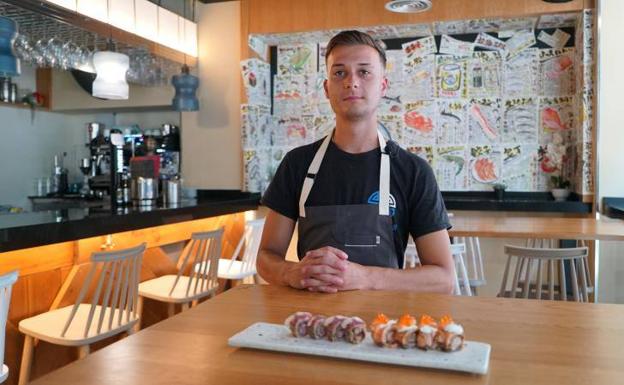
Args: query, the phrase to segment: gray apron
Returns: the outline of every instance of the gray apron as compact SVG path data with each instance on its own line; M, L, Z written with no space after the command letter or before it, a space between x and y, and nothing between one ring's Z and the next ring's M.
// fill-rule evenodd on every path
M379 191L379 206L368 204L304 207L315 179L332 137L333 133L327 136L316 153L309 167L307 175L304 181L299 203L298 240L298 255L301 260L306 252L326 246L331 246L346 252L349 261L364 265L398 268L398 260L394 244L392 219L389 214L390 163L389 156L385 151L386 143L382 135L378 132L381 155Z

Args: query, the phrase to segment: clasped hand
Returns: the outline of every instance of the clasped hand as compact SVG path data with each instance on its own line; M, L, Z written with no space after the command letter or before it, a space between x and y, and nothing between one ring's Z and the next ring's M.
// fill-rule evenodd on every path
M300 262L294 265L288 273L288 281L290 286L296 288L319 292L334 293L340 290L347 290L362 289L365 282L365 268L359 264L348 261L348 256L345 252L333 247L328 246L317 249L308 251Z

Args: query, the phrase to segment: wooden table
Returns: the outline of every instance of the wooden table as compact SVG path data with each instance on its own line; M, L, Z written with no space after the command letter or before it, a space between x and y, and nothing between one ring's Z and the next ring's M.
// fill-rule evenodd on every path
M620 305L567 303L543 301L415 294L395 292L352 291L332 295L311 293L275 286L239 286L206 302L107 347L35 381L33 385L116 384L352 384L532 384L622 384L624 380L624 307ZM426 312L438 317L449 312L465 326L468 339L486 342L493 345L489 373L482 376L453 372L370 363L229 347L226 342L230 336L257 321L281 323L286 316L298 309L327 314L339 313L360 316L369 321L380 310L395 318L405 312L416 314Z
M593 218L547 217L490 217L474 215L468 216L455 216L450 219L453 227L449 232L451 236L466 236L508 238L533 238L556 239L597 240L624 241L624 220L604 218L597 220Z

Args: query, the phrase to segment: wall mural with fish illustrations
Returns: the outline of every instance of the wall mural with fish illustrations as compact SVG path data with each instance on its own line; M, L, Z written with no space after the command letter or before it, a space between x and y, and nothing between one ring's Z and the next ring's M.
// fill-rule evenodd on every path
M594 87L594 14L591 9L581 12L519 18L465 20L425 24L344 28L364 30L386 44L389 88L378 109L379 123L392 139L430 164L443 191L490 191L495 183L505 183L509 191L539 192L553 189L552 176L571 181L573 191L583 195L593 195L593 158L592 154ZM292 148L321 139L334 127L334 116L321 88L326 75L325 48L329 40L338 30L281 34L249 35L249 45L257 57L242 61L242 67L247 103L241 107L245 189L251 191L264 191L283 156ZM555 146L566 153L556 159L550 150Z

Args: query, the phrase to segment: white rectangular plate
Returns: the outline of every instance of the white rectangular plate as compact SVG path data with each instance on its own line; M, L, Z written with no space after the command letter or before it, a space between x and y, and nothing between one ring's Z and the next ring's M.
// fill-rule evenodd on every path
M418 349L400 349L380 348L372 342L369 332L362 344L356 345L345 342L332 342L325 340L316 340L309 338L295 338L284 325L259 322L252 325L228 339L229 346L313 355L390 364L450 370L480 374L485 374L488 370L491 347L489 344L467 340L463 349L457 352L425 351Z

